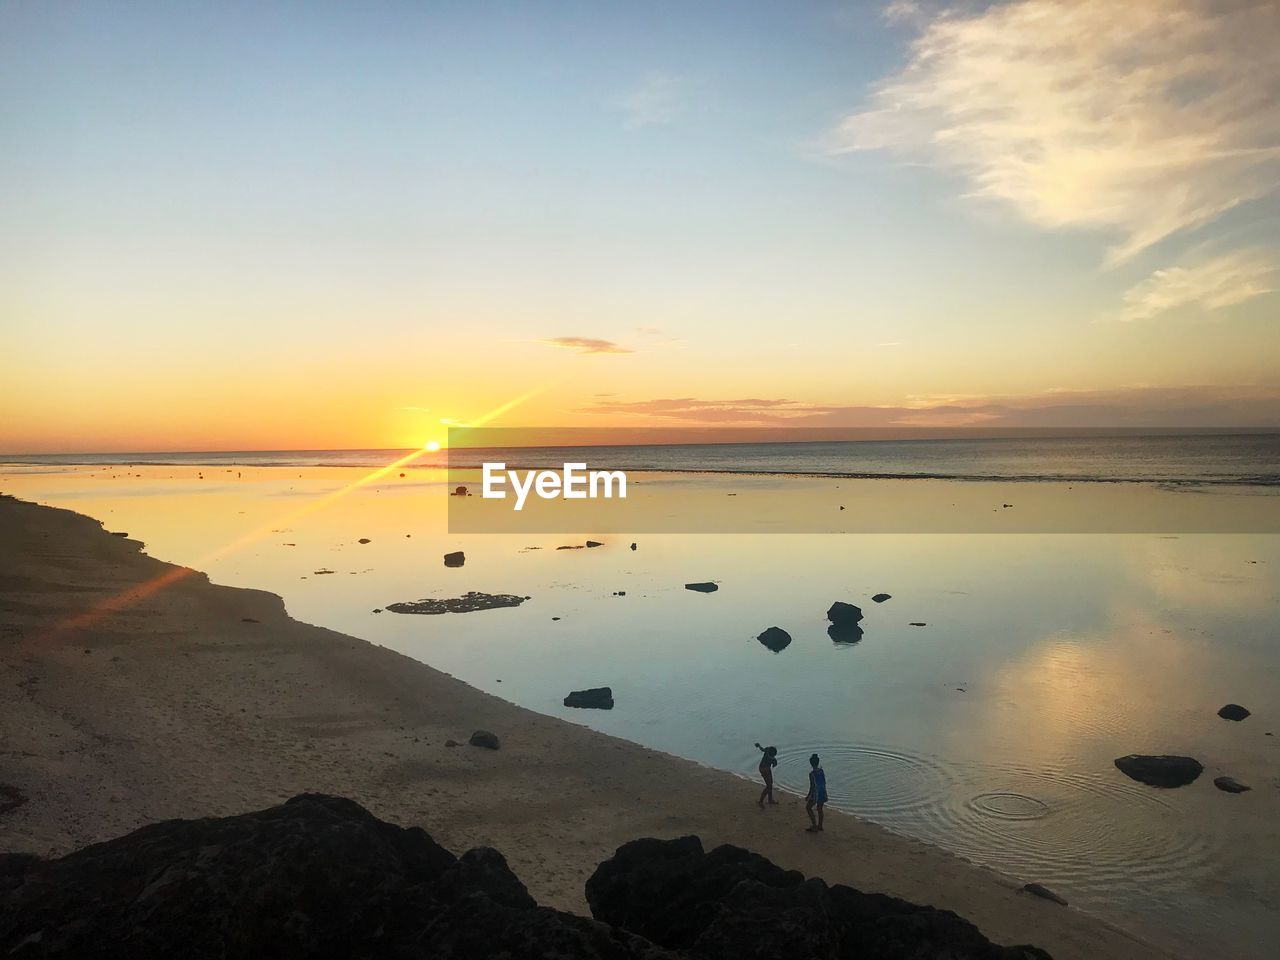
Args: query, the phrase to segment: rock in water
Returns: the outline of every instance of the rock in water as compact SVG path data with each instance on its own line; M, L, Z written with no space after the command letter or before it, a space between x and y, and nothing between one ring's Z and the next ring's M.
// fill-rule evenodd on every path
M454 491L449 495L460 497L465 497L469 495L468 488L464 485L460 485L455 487Z
M696 583L685 583L685 589L697 592L708 593L714 592L718 590L718 584L711 582L698 582Z
M630 549L633 551L637 551L637 543L633 541L630 545Z
M592 548L599 547L604 545L602 542L590 540L586 540L585 545L588 548Z
M571 692L563 701L565 707L604 709L612 709L614 705L613 695L610 687L603 687Z
M1203 770L1202 764L1193 758L1182 756L1170 756L1130 755L1114 760L1115 766L1132 779L1153 786L1168 788L1176 788L1192 783L1199 777Z
M587 880L586 895L593 918L629 930L669 950L706 960L818 960L918 960L944 957L948 960L1049 960L1049 955L1034 947L1000 947L987 940L976 927L953 913L879 894L870 894L781 869L766 858L727 844L706 853L696 836L669 840L643 839L625 844Z
M789 646L792 641L791 636L784 630L776 626L772 626L757 636L757 641L776 654Z
M861 609L854 605L836 600L827 611L827 617L830 622L841 625L848 624L856 624L864 618Z
M455 551L457 552L446 553L443 558L445 567L460 567L464 565L465 561L465 551Z
M1250 791L1252 788L1239 782L1228 776L1218 776L1213 782L1215 787L1225 792L1237 794Z
M1241 721L1250 716L1250 711L1242 706L1234 703L1229 703L1220 708L1218 712L1218 716L1224 719L1235 721Z
M469 739L469 744L473 746L494 750L498 750L500 747L499 738L494 734L485 730L476 730Z
M456 857L418 827L406 829L381 821L349 799L303 794L278 807L233 817L164 821L54 860L6 857L0 889L0 955L38 958L232 960L275 958L447 957L464 960L492 957L558 957L594 960L676 960L675 956L623 930L537 905L497 851L481 847Z
M428 598L410 602L399 602L390 604L385 608L392 612L402 614L437 615L447 613L462 613L507 607L517 607L530 598L513 595L495 595L472 591L457 598L435 599Z
M1025 884L1022 888L1023 891L1038 897L1052 901L1063 906L1068 906L1067 900L1048 888L1041 884L1032 882Z
M882 603L892 598L890 594L884 593L878 593L872 597L872 600L877 603Z
M360 538L357 542L360 544L367 544L372 541L368 538Z

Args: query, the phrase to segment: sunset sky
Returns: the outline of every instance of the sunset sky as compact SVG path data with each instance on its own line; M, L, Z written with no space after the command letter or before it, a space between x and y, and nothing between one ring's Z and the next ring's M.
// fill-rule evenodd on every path
M0 453L413 446L512 403L491 425L820 424L1280 425L1280 57L1280 3L1054 0L951 4L885 3L0 3Z

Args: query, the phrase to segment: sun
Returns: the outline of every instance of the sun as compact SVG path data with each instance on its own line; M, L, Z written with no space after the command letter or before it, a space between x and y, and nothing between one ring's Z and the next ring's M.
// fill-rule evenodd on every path
M424 449L428 452L438 452L441 448L441 444L435 440L430 440L424 444Z

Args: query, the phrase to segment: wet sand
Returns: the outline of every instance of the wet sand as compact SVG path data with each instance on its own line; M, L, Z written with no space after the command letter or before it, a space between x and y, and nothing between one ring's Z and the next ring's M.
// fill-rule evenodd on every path
M850 816L829 811L825 835L807 835L801 801L784 795L779 806L762 812L753 804L758 789L740 778L516 707L395 652L287 617L281 599L270 593L212 585L204 575L145 556L138 542L107 533L92 518L0 498L0 764L0 783L20 790L26 801L0 815L0 849L54 855L164 818L230 814L265 806L307 789L350 796L391 822L421 826L451 849L488 843L500 849L540 903L586 913L582 886L596 864L629 838L697 833L707 845L729 842L755 849L787 868L957 911L1001 943L1032 942L1063 958L1141 958L1170 956L1085 913L1019 893L1020 883ZM497 733L503 748L495 752L465 744L478 727Z

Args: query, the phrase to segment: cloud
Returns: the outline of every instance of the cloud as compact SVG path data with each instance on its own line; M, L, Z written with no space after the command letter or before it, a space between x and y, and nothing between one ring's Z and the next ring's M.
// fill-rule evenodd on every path
M637 86L620 99L619 106L626 118L625 125L629 128L635 128L672 123L683 110L686 90L686 82L678 76L655 71L646 74Z
M1172 235L1206 224L1225 212L1271 193L1280 181L1280 59L1274 52L1280 31L1280 3L1263 0L1016 0L969 12L942 12L923 22L904 68L878 85L866 109L844 118L829 134L826 145L831 154L885 149L957 174L968 183L971 196L1003 202L1030 224L1047 229L1084 228L1119 234L1108 260L1120 263ZM893 4L901 15L914 5Z
M536 342L562 348L572 349L581 354L625 354L634 352L610 340L582 337L567 336L543 339Z
M703 426L828 428L961 427L1236 427L1280 426L1280 382L1237 386L1188 385L1168 387L1135 386L1110 390L1077 391L1058 389L1027 396L929 396L909 398L901 404L873 406L807 403L783 398L757 398L722 400L685 397L630 401L595 399L577 412L614 417L635 418L636 422Z
M1122 307L1113 318L1122 321L1142 321L1181 307L1192 307L1204 312L1215 311L1244 302L1277 289L1277 276L1280 272L1280 254L1269 249L1251 248L1194 261L1186 264L1158 270L1124 294Z

